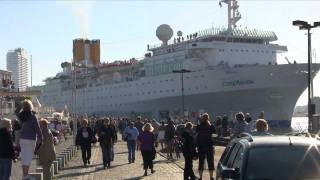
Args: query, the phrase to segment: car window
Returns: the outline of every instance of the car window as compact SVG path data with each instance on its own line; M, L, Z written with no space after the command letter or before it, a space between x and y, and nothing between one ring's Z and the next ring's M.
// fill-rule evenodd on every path
M319 151L320 147L316 147L290 146L284 146L282 147L264 147L254 148L249 151L246 172L246 179L250 180L263 179L276 179L274 180L283 179L320 179L320 153Z
M240 147L238 151L234 161L233 164L232 168L240 168L243 157L243 149L244 151L243 147Z
M232 150L230 155L228 159L227 166L229 168L231 168L233 164L235 158L240 147L240 144L236 144L234 148Z
M232 143L234 144L229 144L226 148L221 156L220 161L222 165L226 165L229 157L231 153L231 152L236 145L236 143Z

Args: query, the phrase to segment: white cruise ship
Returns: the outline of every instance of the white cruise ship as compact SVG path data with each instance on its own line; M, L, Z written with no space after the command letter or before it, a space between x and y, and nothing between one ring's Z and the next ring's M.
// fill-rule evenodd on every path
M90 115L119 114L127 115L139 113L143 113L155 118L160 118L164 116L179 116L186 115L191 118L195 118L201 112L209 112L212 116L225 114L230 116L239 111L248 112L257 119L259 112L264 111L266 119L273 125L289 127L295 105L298 99L307 86L307 64L290 63L286 64L277 64L277 55L287 51L287 46L270 43L277 40L275 33L270 31L253 30L236 28L236 23L241 17L237 0L221 0L220 5L224 4L228 5L228 28L211 28L199 31L193 34L184 36L180 30L173 39L173 30L165 24L158 27L156 35L162 41L161 45L148 47L144 58L140 60L132 59L108 64L100 63L100 50L98 46L89 46L92 44L99 45L99 40L95 41L76 39L74 43L74 64L78 67L72 68L70 63L62 63L64 71L51 78L46 79L40 100L42 104L53 107L59 111L66 106L72 111L78 114L86 113ZM312 64L312 79L319 70L319 64ZM189 70L184 73L173 73L180 70ZM182 79L184 87L182 95Z

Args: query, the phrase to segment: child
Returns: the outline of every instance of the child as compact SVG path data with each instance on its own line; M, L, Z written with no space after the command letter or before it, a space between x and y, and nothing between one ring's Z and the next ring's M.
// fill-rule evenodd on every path
M174 146L174 150L176 154L176 159L179 160L180 158L180 154L182 146L181 143L180 138L179 140L178 136L174 136L173 142Z
M12 129L11 120L5 118L0 120L0 147L3 147L1 148L0 149L0 179L10 179L12 166L12 160L16 159L15 158L14 148L11 135Z

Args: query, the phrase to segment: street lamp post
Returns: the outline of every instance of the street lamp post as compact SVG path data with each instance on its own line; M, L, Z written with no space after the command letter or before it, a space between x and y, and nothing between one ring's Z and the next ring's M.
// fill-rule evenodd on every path
M184 117L184 109L185 111L184 104L184 73L188 73L192 71L184 69L183 69L179 70L174 70L171 72L176 73L180 73L181 75L181 90L182 96L181 94L182 98L182 117Z
M311 120L312 116L311 111L311 35L310 30L313 28L320 26L320 21L318 22L314 22L314 24L312 25L305 21L297 20L296 20L291 23L295 26L298 26L300 30L307 30L308 44L308 127L309 133L312 129L312 124Z

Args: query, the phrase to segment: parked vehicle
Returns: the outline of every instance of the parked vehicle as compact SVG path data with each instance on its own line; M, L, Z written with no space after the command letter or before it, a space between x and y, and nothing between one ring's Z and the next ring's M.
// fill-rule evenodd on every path
M230 142L223 153L217 167L216 179L252 180L264 179L267 180L279 180L288 179L292 180L313 179L320 179L320 150L320 143L319 139L309 137L285 136L252 137L251 136L236 139Z

